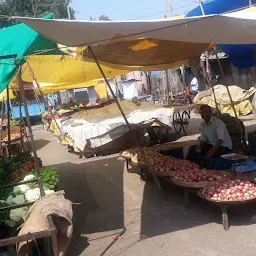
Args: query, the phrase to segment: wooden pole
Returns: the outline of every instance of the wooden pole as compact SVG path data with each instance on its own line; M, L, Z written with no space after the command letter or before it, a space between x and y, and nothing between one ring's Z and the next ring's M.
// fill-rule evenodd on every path
M121 113L122 116L126 123L128 128L131 132L132 129L131 126L128 121L119 102L118 101L116 95L115 96L114 92L111 87L108 80L105 75L105 74L102 69L95 55L90 46L88 46L88 49L92 56L99 70L105 81L105 82L107 85L113 97L116 104L117 104L118 108Z
M5 107L4 101L4 97L2 98L1 113L1 125L0 129L1 127L0 132L0 154L4 153L3 152L2 149L2 138L3 124L4 110L4 105Z
M148 85L147 89L148 87L147 94L151 95L152 93L152 85L151 76L151 72L145 72L147 80Z
M18 64L17 66L18 71L18 75L17 77L20 90L21 98L24 104L24 107L26 118L28 130L28 136L30 140L31 144L31 148L33 153L37 175L40 192L41 197L45 196L45 192L43 186L41 177L40 173L40 169L38 161L38 159L36 151L35 143L32 130L31 123L28 110L27 104L25 96L25 93L22 80L21 72L21 68Z
M8 123L7 127L8 137L8 147L10 151L11 142L11 138L10 123L10 99L9 91L9 87L8 85L6 91L7 89L7 117Z
M184 97L186 102L187 96L187 90L188 90L185 78L185 66L182 66L181 69L181 73L182 81L184 88L185 92Z
M219 112L217 113L221 113L218 107L217 99L216 96L214 88L214 84L212 83L210 83L209 79L208 79L206 70L204 62L202 66L203 70L203 74L204 78L208 85L207 87L209 87L209 85L212 89L215 103L216 107L216 110ZM205 59L205 60L206 65L208 60L209 62L208 55L208 50L205 54L207 55ZM212 81L212 77L210 73L210 78Z
M116 88L116 95L117 99L119 99L120 101L119 92L118 84L115 76L114 79L114 80Z
M170 92L170 85L169 81L168 70L165 71L166 78L167 92L167 105L170 105L170 94L169 96Z
M227 90L230 101L232 107L236 118L238 118L238 116L235 108L234 103L232 99L232 97L229 89L227 85L225 85ZM218 57L217 51L215 46L214 49L215 53L219 68L220 68L221 75L224 80L225 77L224 72L220 61Z
M132 129L131 126L126 117L119 102L118 102L117 98L112 89L107 78L106 78L105 74L100 65L95 55L90 46L88 46L88 51L91 52L92 55L96 64L106 83L119 109L123 118L124 119L129 130L131 133ZM142 154L142 158L143 158L146 164L146 166L149 166L148 161L148 160L145 155L145 153L140 144L139 136L136 132L136 139L137 145L141 154ZM141 176L142 180L145 174L141 168ZM156 184L157 183L156 179L158 179L154 176L153 176L155 180Z

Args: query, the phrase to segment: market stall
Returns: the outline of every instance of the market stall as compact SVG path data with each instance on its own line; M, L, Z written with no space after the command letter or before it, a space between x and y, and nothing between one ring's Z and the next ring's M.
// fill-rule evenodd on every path
M131 131L132 127L123 110L116 98L101 67L100 63L117 68L134 68L142 70L156 70L174 67L184 64L189 64L210 46L213 47L217 44L246 44L255 43L255 39L251 33L256 27L256 19L255 15L249 18L244 14L232 14L214 15L182 19L173 19L155 21L105 22L65 21L24 18L19 19L44 35L60 43L70 46L88 46L84 51L84 57L95 61L111 92L122 115L127 128ZM255 185L240 178L236 181L233 181L232 175L214 170L205 170L190 162L172 157L165 156L155 148L144 149L140 147L138 141L138 154L143 157L137 164L142 166L142 173L148 171L154 178L157 185L161 188L160 180L167 177L171 183L182 187L186 190L190 188L199 190L209 185L218 186L217 191L227 194L227 198L217 194L211 195L209 191L200 190L200 195L208 197L215 201L232 202L249 201L254 199L254 194L247 193L248 187L254 193ZM226 230L227 215L223 207L223 223ZM236 113L228 87L226 89L236 116ZM222 192L222 182L227 189L230 185L230 190ZM72 38L68 35L72 34Z
M228 215L227 210L230 206L236 205L240 205L254 201L256 198L256 186L254 183L254 178L249 177L247 173L238 173L230 169L225 171L201 169L198 165L183 159L183 149L188 142L173 142L149 148L145 148L143 149L146 159L146 163L139 149L134 148L124 151L120 154L125 160L125 168L128 170L134 166L139 168L139 173L145 181L148 175L153 176L155 183L162 192L161 182L167 182L170 184L181 187L184 192L184 203L187 208L189 204L189 193L194 193L207 201L215 204L221 208L222 214L223 226L225 230L229 229ZM230 165L245 164L247 157L238 154L229 156Z
M64 112L66 115L59 115L57 119L50 121L49 129L61 140L63 144L73 147L76 152L92 153L97 154L106 154L117 153L126 148L128 145L132 147L136 141L132 140L133 133L140 137L143 145L143 138L147 128L157 122L162 127L167 127L171 130L172 109L168 108L162 108L158 106L147 103L142 103L138 106L132 102L126 101L121 101L120 104L128 120L132 127L132 131L128 130L125 123L120 115L119 111L115 104L111 104L101 108L87 110L81 109L73 113Z
M38 206L44 203L44 207L40 209L41 215L45 214L49 207L49 202L47 198L52 195L57 188L58 180L57 175L57 170L53 168L43 168L40 160L37 155L28 109L21 73L21 66L24 62L24 55L33 53L50 47L55 49L59 55L56 44L42 37L37 33L23 24L20 24L9 28L1 30L1 37L6 40L1 40L0 59L0 90L3 91L9 84L15 74L20 93L20 97L23 104L26 120L26 127L16 123L17 126L11 127L9 100L10 100L9 89L7 88L7 128L1 135L1 146L6 145L3 143L8 143L8 149L10 149L11 144L18 141L23 141L25 134L30 144L30 149L32 153L26 151L21 153L11 152L0 159L0 226L0 251L6 253L13 253L16 244L20 255L27 255L27 253L20 251L23 242L32 249L36 247L40 254L40 249L38 249L38 239L45 237L50 238L52 243L49 248L53 250L54 256L60 255L62 249L58 244L57 232L63 227L57 225L56 218L52 216L58 216L57 210L61 209L61 205L56 202L56 198L51 201L51 205L55 205L54 209L47 212L48 217L44 215L44 226L40 226L40 222L33 217L34 225L28 225ZM70 202L69 207L70 218L69 219L70 225L72 225L72 207ZM22 224L19 235L17 229ZM72 234L72 229L69 233L69 241ZM62 194L62 202L66 200ZM2 115L2 121L4 120Z

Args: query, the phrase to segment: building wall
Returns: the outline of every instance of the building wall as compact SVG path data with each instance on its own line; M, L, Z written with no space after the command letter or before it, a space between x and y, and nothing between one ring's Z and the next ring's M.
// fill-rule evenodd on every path
M229 58L225 58L227 59L220 59L221 63L224 73L224 78L219 81L220 84L229 85L236 85L246 90L247 90L252 87L256 87L256 67L254 67L246 69L241 69L234 66L231 62ZM215 75L221 75L220 69L218 64L216 60L210 60L210 64L211 72Z
M145 72L135 71L131 72L126 74L127 75L119 76L115 77L117 83L119 83L123 80L131 80L135 79L136 80L136 84L138 91L139 96L147 94L149 90L147 79Z

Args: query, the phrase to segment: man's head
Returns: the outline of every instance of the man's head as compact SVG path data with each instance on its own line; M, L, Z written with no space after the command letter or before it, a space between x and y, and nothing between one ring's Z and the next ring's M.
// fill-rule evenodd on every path
M206 105L202 105L200 108L200 113L203 120L207 123L209 122L212 116L212 111L210 106Z

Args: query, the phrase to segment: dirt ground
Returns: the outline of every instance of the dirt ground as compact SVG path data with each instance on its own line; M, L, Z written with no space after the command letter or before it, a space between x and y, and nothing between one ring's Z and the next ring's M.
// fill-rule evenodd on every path
M224 231L221 222L221 209L205 202L195 196L191 196L191 203L188 209L184 208L183 191L164 183L165 192L161 193L153 182L142 182L137 174L124 172L123 163L116 155L105 158L97 158L89 160L81 160L75 155L67 152L65 148L57 142L56 138L51 133L44 131L41 127L37 127L34 132L39 156L43 159L44 166L54 166L58 168L60 176L60 189L65 190L67 198L75 202L74 209L74 236L67 256L100 256L104 255L119 256L236 256L254 256L256 251L256 244L255 240L256 232L256 209L254 204L231 208L229 214L231 227L229 231Z

